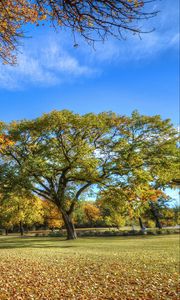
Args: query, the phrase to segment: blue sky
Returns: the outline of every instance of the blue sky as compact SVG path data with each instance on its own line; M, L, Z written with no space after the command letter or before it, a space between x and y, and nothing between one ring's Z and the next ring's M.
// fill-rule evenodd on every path
M174 125L178 127L178 101L179 97L178 50L179 33L178 22L179 0L171 1L167 0L161 1L157 0L155 9L161 10L158 16L142 25L148 28L157 28L151 33L143 35L141 40L139 37L127 34L125 41L117 41L111 38L104 44L96 44L94 50L79 38L78 41L79 47L74 49L72 35L67 31L62 30L56 33L47 26L35 28L27 27L27 34L33 37L25 39L18 57L18 65L14 67L0 64L0 120L8 121L25 118L32 118L55 109L68 109L79 113L107 111L111 110L121 114L130 114L134 109L138 109L141 113L150 115L159 114L164 118L171 118Z

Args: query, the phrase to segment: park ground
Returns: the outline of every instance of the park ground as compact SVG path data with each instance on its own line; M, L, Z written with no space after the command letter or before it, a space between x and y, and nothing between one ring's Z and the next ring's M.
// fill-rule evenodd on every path
M102 300L106 299L113 300L151 300L161 299L168 300L174 300L178 299L178 285L179 235L171 235L169 236L150 236L128 237L82 238L72 241L67 241L61 238L32 237L25 237L21 238L13 237L0 237L0 300L40 300L67 300L84 300L88 299L93 300Z

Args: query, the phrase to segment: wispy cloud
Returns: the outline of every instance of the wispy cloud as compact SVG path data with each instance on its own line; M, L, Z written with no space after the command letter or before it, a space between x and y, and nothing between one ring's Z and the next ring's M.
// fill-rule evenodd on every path
M124 40L118 41L111 39L102 45L97 45L96 51L91 51L92 60L96 60L102 62L111 62L113 61L126 62L124 63L138 60L151 59L158 54L166 51L170 49L177 50L179 45L179 0L174 0L172 6L168 0L163 1L157 1L156 4L155 10L159 10L159 14L154 18L149 21L145 21L144 24L141 24L145 31L150 31L154 28L155 30L146 34L142 34L141 36L128 34L124 35Z
M26 43L18 57L18 65L15 67L0 65L0 88L11 89L19 89L34 85L39 86L53 86L82 77L99 76L106 65L107 67L112 63L131 63L131 61L150 59L161 53L170 49L177 49L179 42L178 21L179 19L178 0L174 0L172 6L168 0L156 1L156 9L161 11L157 17L149 21L149 26L157 30L143 35L141 40L138 36L129 35L126 40L118 41L114 39L110 39L103 44L97 43L94 50L81 40L77 49L74 49L72 43L69 33L63 34L56 34L52 31L41 36L34 37Z
M96 72L96 70L82 63L76 58L71 55L61 47L58 41L45 38L47 40L36 40L35 47L34 44L30 47L25 47L22 51L22 53L18 55L18 62L17 66L1 65L0 78L0 87L10 89L19 89L28 85L37 85L50 86L59 84L70 79L75 78L81 76L90 76Z

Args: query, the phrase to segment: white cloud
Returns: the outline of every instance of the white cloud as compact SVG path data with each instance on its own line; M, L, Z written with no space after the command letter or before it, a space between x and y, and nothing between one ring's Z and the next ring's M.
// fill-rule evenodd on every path
M47 37L46 40L33 40L34 44L29 47L26 46L18 56L18 62L17 66L1 65L0 78L0 87L8 89L20 89L28 85L38 85L49 86L56 85L73 78L81 76L89 76L93 74L96 70L88 66L81 64L79 60L71 55L61 47L57 41L47 40Z
M38 35L27 41L24 47L18 57L18 65L15 67L5 65L0 66L0 87L8 89L17 89L32 85L45 86L53 86L82 77L96 76L100 74L104 67L108 66L112 63L128 63L132 61L143 60L147 60L151 59L158 54L171 49L178 49L179 42L178 23L178 0L173 0L173 6L168 0L156 1L156 9L162 10L157 17L146 23L152 28L157 28L153 32L142 35L141 40L138 36L128 35L126 40L118 41L114 39L110 39L103 44L99 43L95 43L95 50L86 44L81 38L77 49L73 48L73 39L68 32L56 34L51 30L40 37Z
M78 60L71 55L60 47L58 42L56 41L52 41L49 47L43 50L43 54L42 61L43 59L43 64L47 64L49 69L59 72L63 72L76 76L85 75L89 75L93 73L94 72L90 67L80 64Z
M151 32L143 34L139 37L138 35L126 34L125 39L121 41L117 41L113 39L111 39L105 43L97 45L96 51L87 50L92 56L91 60L96 60L102 62L113 62L111 61L120 62L126 62L146 59L150 59L158 54L168 50L173 49L177 50L179 45L179 7L178 0L174 0L172 5L169 0L159 1L157 0L155 10L159 11L158 15L152 19L144 22L144 24L141 24L143 29L148 32L154 28L155 30Z
M175 33L172 37L170 41L170 46L175 46L175 47L179 46L180 34L179 33Z

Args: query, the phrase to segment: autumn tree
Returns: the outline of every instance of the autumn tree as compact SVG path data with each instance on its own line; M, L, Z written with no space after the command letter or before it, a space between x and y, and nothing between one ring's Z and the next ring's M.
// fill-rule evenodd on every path
M178 217L175 213L174 209L172 206L173 203L172 198L163 193L157 197L159 198L155 201L149 201L148 205L147 205L144 213L145 217L150 219L154 221L155 223L155 227L162 229L163 226L173 226L177 224L178 222Z
M38 17L38 13L35 5L31 1L25 0L16 0L18 1L10 0L2 0L0 3L0 57L4 63L11 63L11 64L15 63L16 59L15 51L16 51L19 40L21 38L24 36L23 30L23 26L27 23L32 23L36 22Z
M176 225L180 225L180 205L176 205L173 207L174 217L174 218Z
M166 185L174 176L173 170L176 170L177 164L176 132L169 120L161 120L160 116L141 116L135 111L131 117L119 116L113 113L89 114L82 116L66 111L55 111L34 120L8 123L2 131L12 142L1 150L0 173L1 181L0 190L20 186L54 203L58 207L67 230L68 239L75 239L76 235L72 221L74 209L81 198L82 193L92 186L100 187L117 186L138 186L149 183L152 188L156 189Z
M98 207L97 207L95 203L87 202L85 202L83 206L84 216L85 214L85 220L86 224L89 224L87 225L91 226L95 225L98 220L100 217L100 211Z
M55 112L46 115L33 121L23 121L19 123L12 123L5 131L14 143L12 146L7 146L4 150L4 144L2 144L2 157L6 158L3 162L3 169L1 185L3 187L15 185L16 187L21 185L44 198L55 203L62 215L68 234L68 238L75 238L76 235L72 221L72 214L77 202L84 191L93 184L98 184L102 181L104 181L107 176L105 168L107 158L103 158L101 154L97 155L96 151L99 147L99 142L108 143L111 147L111 136L114 134L110 132L114 125L116 119L116 115L103 113L97 116L89 114L82 117L63 110L62 112Z
M137 183L136 186L132 186L128 183L126 187L124 183L122 188L121 186L112 187L104 189L99 193L97 202L101 212L107 225L119 227L125 225L125 223L130 221L133 225L134 220L138 220L141 229L143 232L146 228L143 223L142 216L146 215L147 218L149 213L149 219L151 218L152 212L150 214L150 204L153 203L156 207L158 201L163 198L169 199L161 190L157 190L151 187L148 183L140 184Z
M9 230L13 228L14 224L13 220L11 216L12 216L12 215L11 211L12 213L11 207L8 207L6 203L5 206L2 199L2 195L0 195L0 228L3 228L5 231L7 236L9 231Z
M100 192L97 198L97 205L100 211L102 217L105 223L105 225L110 226L114 226L118 228L125 225L127 218L129 215L129 208L128 203L129 199L128 199L123 195L121 190L117 187L116 188L112 187L113 188L104 189Z
M83 206L85 201L81 200L76 206L73 216L73 221L76 227L85 227L86 225L85 215L84 213Z
M33 23L37 26L43 19L43 22L52 23L54 27L63 27L68 28L72 31L74 38L74 45L77 46L76 37L77 33L81 35L85 40L91 43L97 40L101 40L104 41L108 35L112 35L123 40L124 36L124 32L128 31L139 34L143 32L142 25L141 23L146 19L151 18L157 14L152 7L148 7L151 1L142 0L128 0L124 1L104 0L94 1L90 0L82 1L76 0L72 1L62 0L8 0L0 0L0 58L6 63L15 63L15 55L19 41L24 35L24 25L28 23Z
M162 190L166 187L171 186L171 180L178 176L178 151L176 143L177 141L177 135L171 126L168 120L162 122L158 116L151 117L141 116L135 111L127 122L123 136L116 150L116 155L118 152L117 160L119 159L118 167L116 175L121 176L121 180L118 179L114 186L109 189L105 189L101 195L103 202L109 206L109 210L113 212L115 221L115 216L121 216L124 208L131 218L135 217L139 219L140 227L144 228L141 215L146 207L150 205L156 221L156 225L161 229L161 224L159 218L159 214L156 202L162 197L166 197ZM124 172L122 177L121 173L123 168ZM107 202L112 200L112 205ZM112 216L110 215L109 219L111 220Z
M22 236L24 233L24 225L28 226L32 226L34 224L42 223L43 221L43 214L42 200L37 197L31 196L31 197L24 195L8 194L8 196L1 197L0 202L0 215L1 225L7 230L13 227L14 226L19 226L19 229Z
M73 221L76 227L93 227L101 223L102 219L100 213L100 211L96 204L96 201L84 200L82 200L76 205L73 217Z
M43 200L42 202L43 212L43 219L44 219L43 223L47 229L48 228L53 229L57 228L61 228L64 224L64 223L62 219L59 215L59 211L56 205L53 203L52 202Z

